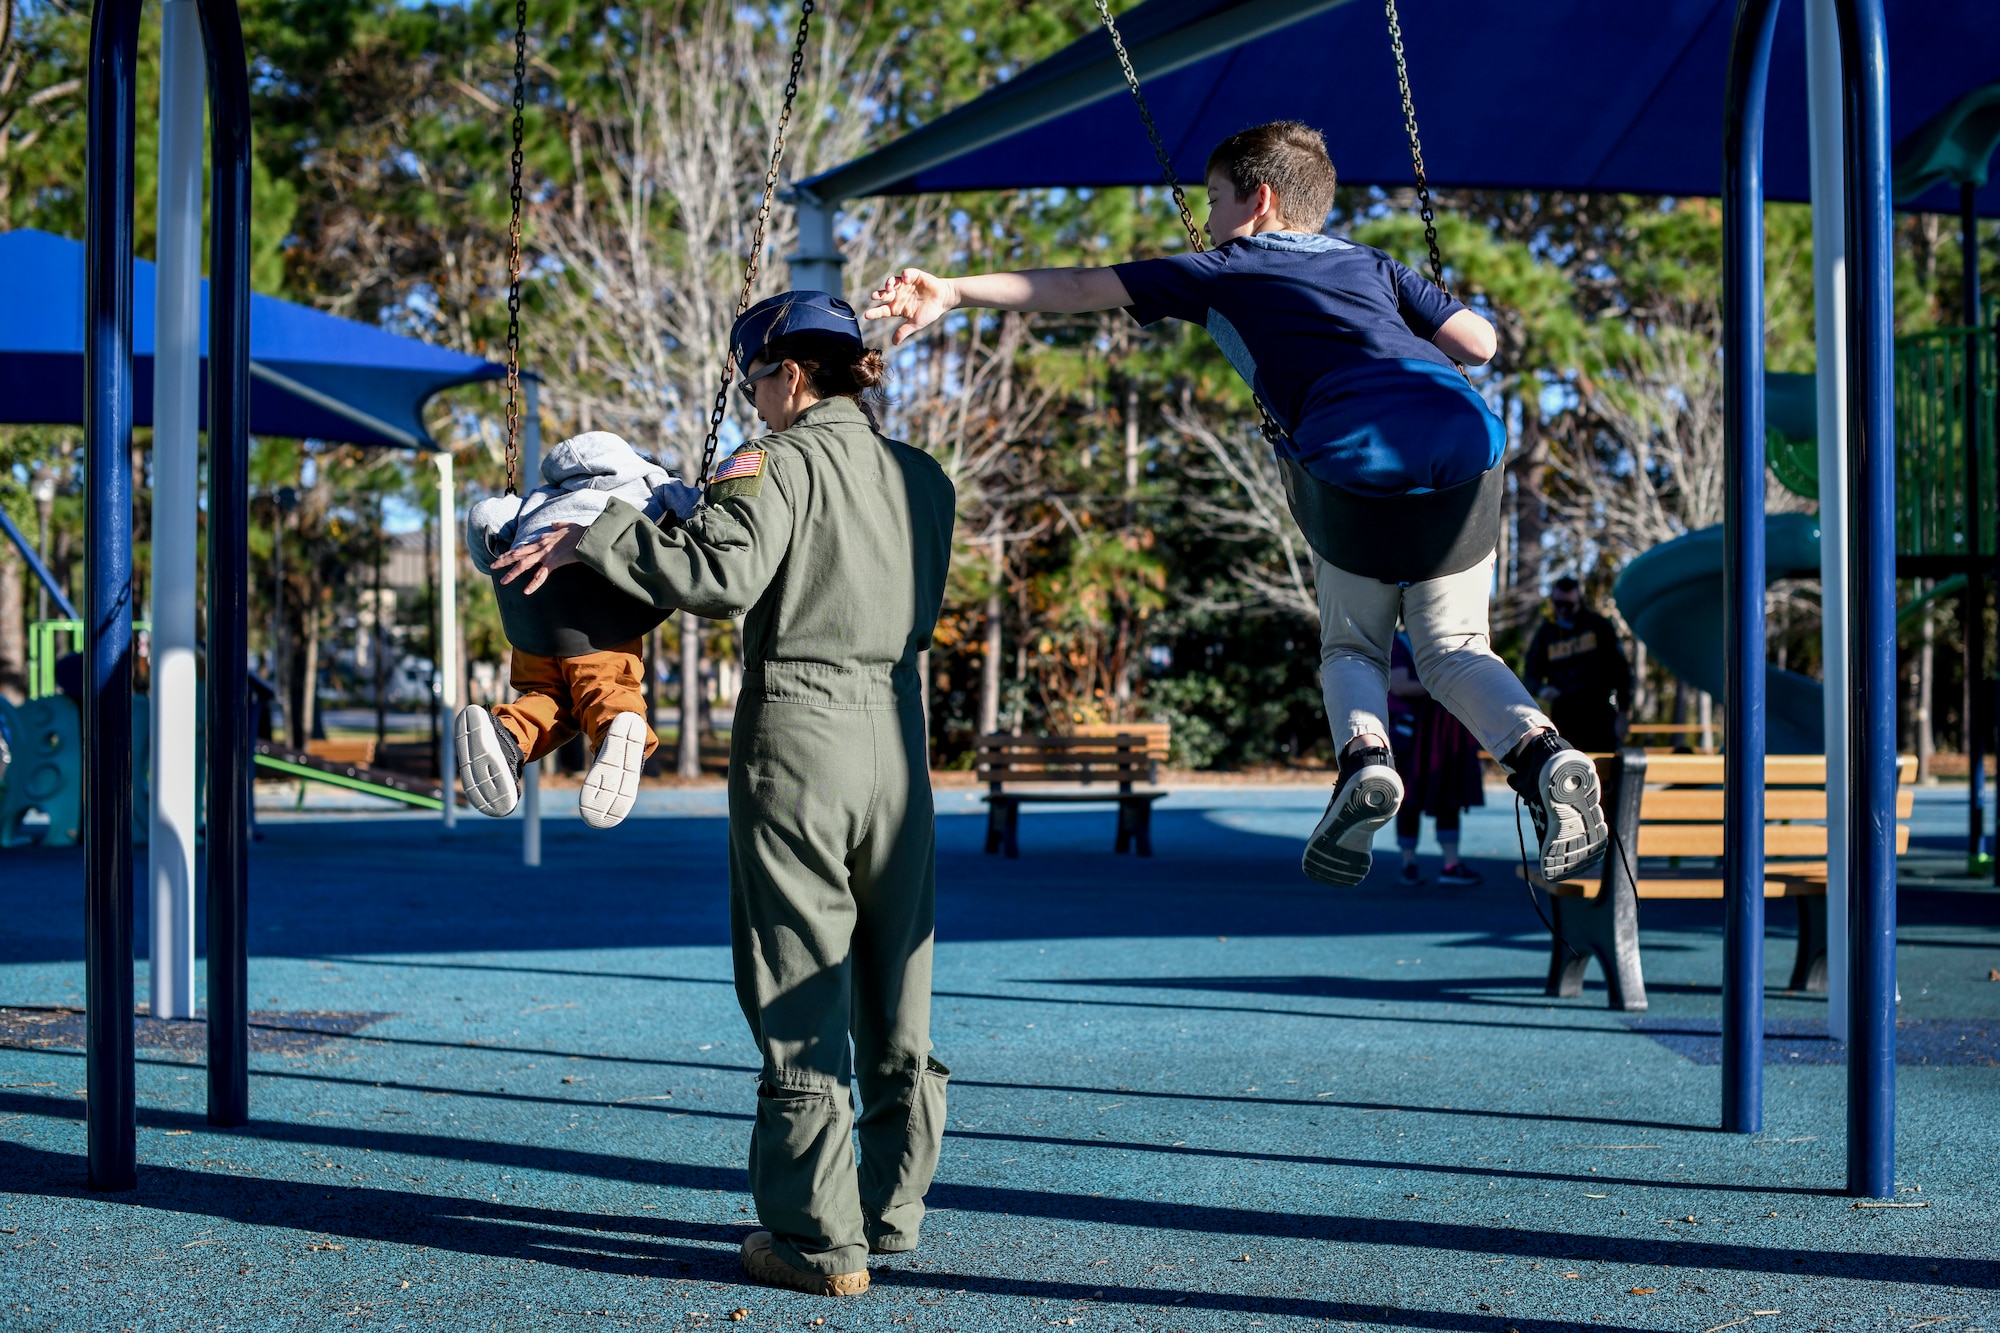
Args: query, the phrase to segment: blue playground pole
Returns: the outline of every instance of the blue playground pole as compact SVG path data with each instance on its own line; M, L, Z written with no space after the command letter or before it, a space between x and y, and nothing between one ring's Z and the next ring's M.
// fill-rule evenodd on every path
M1848 1048L1848 1193L1864 1197L1888 1197L1894 1188L1896 694L1893 367L1893 288L1887 44L1882 0L1841 0L1837 7L1841 56L1849 244L1847 275L1850 510L1850 791L1853 808L1848 841L1850 1036Z
M132 324L132 240L135 71L140 0L98 0L92 15L87 129L85 405L86 545L83 832L86 884L87 1182L94 1190L125 1191L136 1186L134 1043L132 786L133 762L131 649L134 589L131 542Z
M207 736L207 914L208 1122L231 1127L248 1121L247 932L248 857L252 788L247 672L249 653L249 294L251 175L251 124L246 61L236 0L198 0L206 45L211 106L211 231L208 372L209 478Z
M1751 1134L1761 1130L1764 911L1765 627L1764 261L1762 164L1767 75L1779 0L1740 0L1733 29L1725 122L1723 287L1725 442L1724 626L1725 630L1724 874L1725 896L1722 1050L1722 1129Z

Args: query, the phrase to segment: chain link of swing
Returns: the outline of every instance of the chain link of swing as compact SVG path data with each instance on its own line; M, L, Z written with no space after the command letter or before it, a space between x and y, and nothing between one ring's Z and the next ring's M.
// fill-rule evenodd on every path
M1183 189L1144 96L1140 82L1123 41L1107 0L1095 0L1096 9L1111 41L1132 98L1153 148L1193 250L1202 253L1206 248L1185 196ZM1260 416L1260 429L1266 440L1276 447L1286 439L1286 434L1252 385L1252 395Z
M505 487L507 496L517 495L518 444L521 422L519 359L523 222L524 119L526 102L527 38L527 0L517 0L514 67L510 197L508 320L506 339L506 412Z
M1424 225L1432 278L1440 290L1451 294L1443 276L1441 253L1423 159L1401 31L1395 0L1384 0L1421 215ZM1095 0L1095 7L1109 37L1132 98L1160 166L1193 249L1199 253L1206 248L1142 90L1142 87L1107 0ZM1260 429L1267 440L1276 447L1288 438L1253 387L1253 396L1260 415Z
M739 318L749 307L753 288L759 273L761 256L785 148L785 138L801 76L815 0L801 0L801 11L770 160L735 312ZM728 396L735 370L731 350L725 346L719 382L706 433L699 475L706 504L710 473L718 443L720 427L727 414Z
M1444 278L1438 236L1421 148L1396 0L1385 0L1385 8L1406 130L1411 154L1420 215L1423 222L1432 279L1435 285L1448 296L1452 293Z
M526 98L527 0L517 0L511 158L508 323L507 334L506 493L516 495L521 413L519 403L519 329L523 215L524 121ZM735 312L738 317L748 309L757 278L785 148L786 134L801 79L815 0L803 0L771 155ZM710 413L699 473L706 503L707 487L734 372L733 360L726 348L715 401Z
M1145 99L1141 85L1108 4L1108 0L1095 0L1097 11L1112 43L1116 56L1162 172L1163 177L1170 190L1193 249L1198 252L1206 249L1170 158Z

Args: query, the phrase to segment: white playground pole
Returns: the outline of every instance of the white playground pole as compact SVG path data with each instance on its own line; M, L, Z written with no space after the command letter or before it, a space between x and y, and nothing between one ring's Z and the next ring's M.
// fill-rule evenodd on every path
M542 861L541 792L539 761L524 766L522 799L523 827L522 861L526 867L539 867ZM526 409L520 465L520 489L525 493L532 490L538 481L541 436L538 406L538 380L524 377L522 382L525 391Z
M197 520L199 480L200 288L204 173L205 47L196 0L168 0L162 7L157 269L152 532L149 866L150 898L150 1003L154 1017L186 1019L194 1016L194 878L197 807ZM211 670L242 670L244 663L214 663Z
M448 450L433 455L439 474L438 507L438 586L439 592L437 666L440 676L440 705L443 716L440 731L440 757L443 829L453 831L456 821L456 782L455 728L458 700L456 587L455 580L458 533L455 518L453 458Z
M1835 0L1808 0L1805 10L1810 138L1810 169L1814 266L1819 514L1823 600L1824 715L1828 819L1827 952L1828 1020L1831 1038L1844 1041L1848 1036L1846 847L1849 818L1847 716L1848 690L1848 482L1846 468L1847 410L1846 249L1841 64Z

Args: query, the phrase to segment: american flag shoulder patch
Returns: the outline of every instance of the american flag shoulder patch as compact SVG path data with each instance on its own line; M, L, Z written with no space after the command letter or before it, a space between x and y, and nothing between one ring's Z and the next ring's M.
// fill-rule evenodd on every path
M740 449L720 465L712 477L712 483L757 478L761 476L766 456L764 451L757 449Z

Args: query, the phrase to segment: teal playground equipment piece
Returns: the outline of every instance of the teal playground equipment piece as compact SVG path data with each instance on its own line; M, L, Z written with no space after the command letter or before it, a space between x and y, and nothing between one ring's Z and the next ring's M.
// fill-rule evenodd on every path
M10 753L10 762L0 777L0 849L39 843L48 847L68 847L77 843L81 822L82 741L79 716L75 705L64 695L56 694L13 705L0 697L0 735ZM36 816L47 817L45 825Z
M0 770L0 848L37 844L55 848L76 844L81 807L82 748L77 707L58 689L55 666L60 657L81 645L83 625L79 619L54 619L35 623L29 629L29 703L16 710L9 745L16 751L12 769ZM431 811L442 809L442 784L331 760L263 741L255 742L254 764L268 774L326 784ZM133 702L134 840L143 846L149 835L150 724L148 696L136 695ZM30 778L22 742L11 739L12 734L32 736L40 748L29 747L37 758ZM148 621L134 622L135 635L149 631Z
M1981 505L1969 516L1965 485L1968 440L1981 473L1976 495L1995 495L1995 451L1981 445L1990 437L2000 382L1996 361L2000 330L1944 328L1896 340L1896 522L1898 571L1912 577L1949 576L1901 608L1903 618L1930 601L1962 592L1973 563L1991 564L1996 554L1995 506ZM1723 695L1723 532L1720 526L1689 533L1643 554L1625 568L1612 592L1621 614L1653 655L1674 674L1716 697ZM1808 499L1818 499L1818 457L1815 378L1809 374L1767 374L1767 456L1774 475L1785 488ZM1819 681L1766 664L1768 753L1824 753L1823 692ZM1766 581L1820 577L1818 520L1804 514L1766 515ZM1968 393L1967 366L1975 378Z
M1614 585L1613 596L1620 613L1649 650L1671 673L1718 698L1724 691L1723 599L1723 528L1716 526L1690 533L1645 552L1628 565ZM1823 690L1818 680L1766 664L1765 673L1768 753L1824 754ZM1765 519L1766 580L1819 577L1820 535L1817 519L1803 514L1770 514Z

